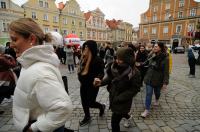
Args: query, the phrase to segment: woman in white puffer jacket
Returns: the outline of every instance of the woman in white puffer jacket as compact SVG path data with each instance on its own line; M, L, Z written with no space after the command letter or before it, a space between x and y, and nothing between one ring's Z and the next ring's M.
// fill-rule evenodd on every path
M50 42L51 38L48 34L44 34L42 30L35 21L29 18L22 18L12 22L9 26L10 31L11 45L15 50L16 52L18 62L22 65L22 69L17 84L14 94L13 109L13 115L14 123L16 127L17 131L27 131L58 132L64 132L64 125L71 114L72 110L72 103L68 95L65 91L61 75L58 67L59 65L59 59L55 53L52 45L43 45L44 41Z

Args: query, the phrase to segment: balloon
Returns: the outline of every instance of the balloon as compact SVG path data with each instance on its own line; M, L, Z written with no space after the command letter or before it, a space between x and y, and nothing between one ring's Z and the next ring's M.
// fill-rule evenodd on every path
M28 0L11 0L12 2L21 7L21 6L25 4Z

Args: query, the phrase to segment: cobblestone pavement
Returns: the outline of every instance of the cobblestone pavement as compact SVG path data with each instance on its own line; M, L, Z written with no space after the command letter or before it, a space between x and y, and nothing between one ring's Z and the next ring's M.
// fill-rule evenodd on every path
M200 66L196 66L196 78L188 78L187 74L188 74L189 69L186 58L186 54L173 54L173 69L167 91L163 91L160 100L160 105L157 107L152 107L150 116L145 119L140 117L140 113L144 111L145 87L141 87L141 92L133 99L133 103L131 111L133 118L132 123L130 128L123 127L123 119L121 122L121 131L134 132L200 132ZM76 73L69 74L67 71L67 66L61 64L60 68L62 74L68 76L68 80L69 90L70 96L73 102L74 108L71 118L67 121L65 126L78 132L111 132L111 112L108 108L109 104L108 97L108 93L106 89L102 87L97 98L98 101L106 104L106 111L104 116L100 118L98 115L99 111L94 109L90 109L92 117L92 122L88 125L81 127L79 126L79 122L84 116L80 100L79 82L78 82ZM12 99L8 100L4 100L0 106L0 110L4 110L6 112L2 115L0 115L0 132L14 132L15 130L14 126L13 126L11 109Z

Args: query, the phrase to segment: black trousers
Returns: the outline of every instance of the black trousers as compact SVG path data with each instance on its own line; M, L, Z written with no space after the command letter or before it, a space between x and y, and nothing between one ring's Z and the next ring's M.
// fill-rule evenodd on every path
M190 73L191 75L195 75L195 67L196 61L193 57L193 59L189 59L188 61L190 69Z
M82 106L85 114L85 117L90 117L90 113L89 108L96 108L101 109L103 108L102 104L101 104L98 102L96 102L96 98L99 90L99 88L91 86L92 85L81 85L80 91L81 99Z
M127 113L128 114L119 114L114 112L112 113L111 122L112 132L120 132L120 122L122 118L124 118L129 119L130 117L131 116Z

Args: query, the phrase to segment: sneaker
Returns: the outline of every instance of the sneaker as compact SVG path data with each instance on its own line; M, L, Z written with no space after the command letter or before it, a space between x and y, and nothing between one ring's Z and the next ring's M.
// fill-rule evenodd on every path
M133 116L131 114L129 119L125 119L124 123L124 127L129 128L131 124L131 121Z
M105 104L102 104L102 108L100 110L99 116L102 117L104 115L106 106Z
M153 105L155 106L159 106L159 102L157 101L155 101Z
M141 112L141 117L145 118L146 117L149 115L149 110L145 110L142 114Z
M90 123L91 119L91 117L84 117L84 119L80 122L79 123L81 127L86 125Z

